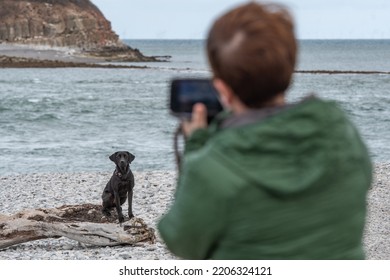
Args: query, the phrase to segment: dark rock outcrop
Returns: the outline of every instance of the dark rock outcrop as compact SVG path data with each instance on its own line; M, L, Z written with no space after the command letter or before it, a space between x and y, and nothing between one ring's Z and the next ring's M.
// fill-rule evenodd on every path
M55 47L67 47L76 49L82 53L112 61L156 61L155 57L145 57L139 50L131 48L120 41L118 35L111 29L111 24L104 16L98 8L89 0L0 0L0 43L5 43L33 45L41 45Z
M113 64L103 63L105 64L98 63L76 62L72 62L60 60L46 59L35 59L31 58L21 57L6 56L0 55L0 69L3 68L99 68L132 69L148 69L151 67L145 66L139 66L123 64Z

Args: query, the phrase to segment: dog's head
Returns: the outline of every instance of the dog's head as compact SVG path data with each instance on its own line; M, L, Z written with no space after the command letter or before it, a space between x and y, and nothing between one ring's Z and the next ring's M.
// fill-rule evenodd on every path
M122 174L126 174L128 172L130 163L135 159L135 156L132 154L126 151L120 151L116 152L109 157L110 160L114 162L119 169Z

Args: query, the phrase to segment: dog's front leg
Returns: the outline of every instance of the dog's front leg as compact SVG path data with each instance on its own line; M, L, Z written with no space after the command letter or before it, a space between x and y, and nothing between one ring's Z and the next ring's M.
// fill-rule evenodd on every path
M111 208L113 207L112 195L111 194L108 190L107 192L107 187L106 187L103 192L102 197L102 207L103 205L102 212L106 217L111 216L110 209Z
M121 205L120 204L120 200L118 192L115 192L115 204L118 216L118 217L120 224L124 222L124 217L122 211Z
M132 204L133 194L133 190L129 190L131 191L128 191L128 215L130 220L133 216L134 217L132 210Z

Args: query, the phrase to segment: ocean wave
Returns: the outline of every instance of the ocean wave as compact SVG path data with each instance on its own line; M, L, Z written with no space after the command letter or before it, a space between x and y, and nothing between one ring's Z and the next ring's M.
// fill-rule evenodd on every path
M75 84L86 85L96 85L103 84L105 85L109 83L112 84L122 84L127 82L123 79L98 79L96 80L81 80L75 81Z
M62 119L58 116L52 113L46 113L41 115L40 115L34 118L30 119L31 122L41 122L52 121L58 120Z
M390 71L365 71L345 70L296 70L295 73L308 74L363 74L368 75L375 74L390 75Z
M28 102L33 103L37 103L42 102L42 99L36 98L31 98L27 99Z
M0 114L2 112L11 111L11 109L7 107L0 106Z
M211 73L209 70L205 69L189 68L190 67L185 68L177 67L154 67L152 68L158 70L163 71L167 71L171 72L171 71L175 72L186 73L206 74L210 74Z

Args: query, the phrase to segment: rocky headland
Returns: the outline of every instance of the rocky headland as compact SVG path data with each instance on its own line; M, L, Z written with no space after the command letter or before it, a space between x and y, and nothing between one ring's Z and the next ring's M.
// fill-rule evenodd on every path
M24 61L27 65L31 58L34 65L37 60L49 60L64 62L103 62L107 61L118 62L137 62L160 61L155 57L145 56L138 50L123 43L112 29L111 24L97 7L89 0L0 0L0 56L21 57L26 59Z

